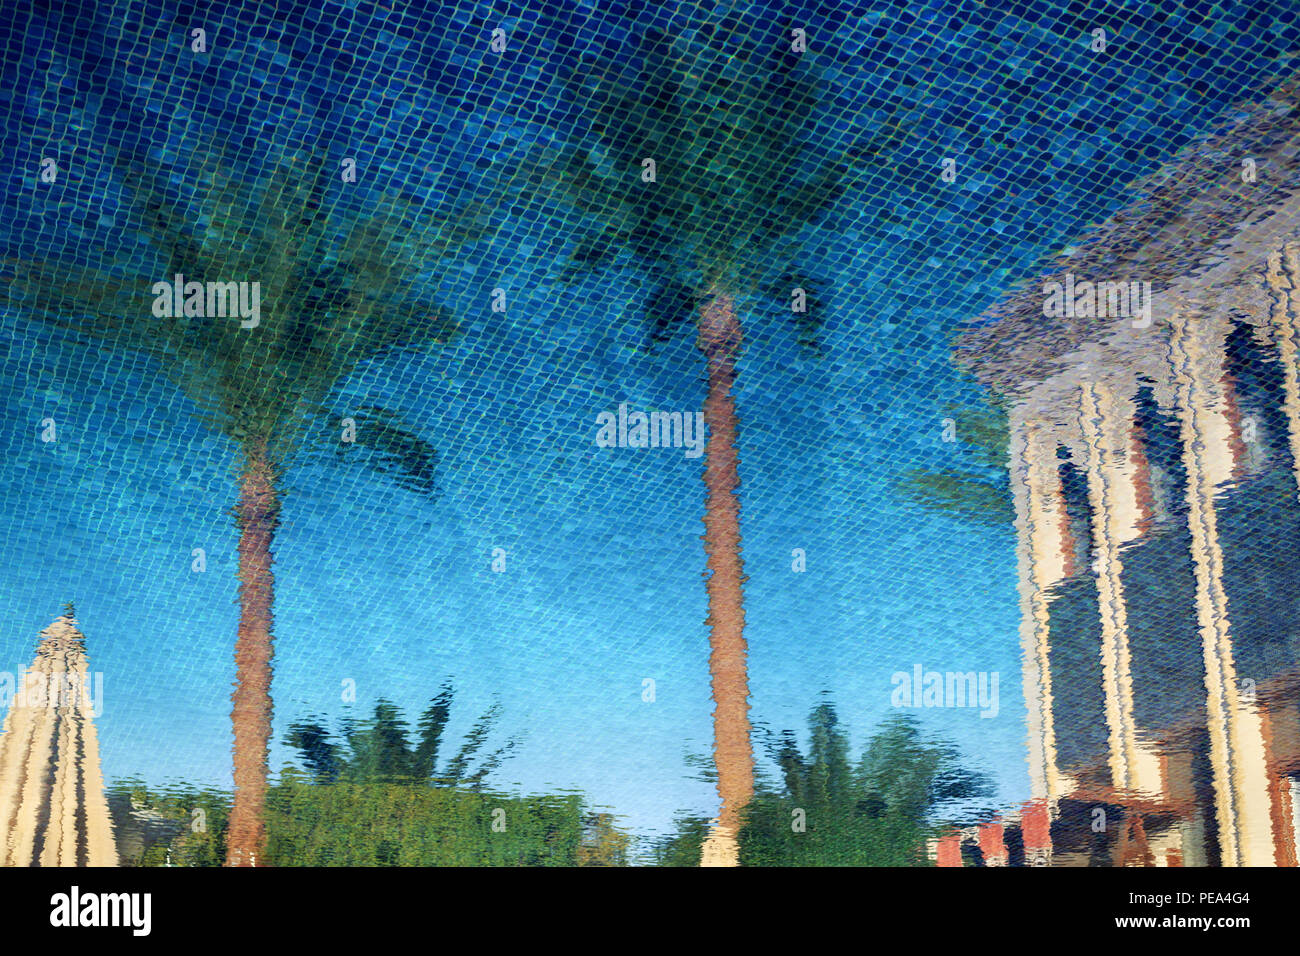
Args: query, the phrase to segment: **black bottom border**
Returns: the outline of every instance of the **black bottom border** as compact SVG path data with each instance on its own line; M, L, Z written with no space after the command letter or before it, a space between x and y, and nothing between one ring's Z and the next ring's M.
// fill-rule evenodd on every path
M854 923L858 933L913 931L948 945L1003 936L1016 940L1200 933L1229 943L1238 934L1289 930L1297 885L1293 874L1265 869L981 869L980 873L954 869L528 870L484 869L150 869L0 870L0 913L9 943L30 935L116 938L122 945L244 939L258 947L274 941L394 945L398 939L475 939L496 950L517 933L520 944L535 947L547 937L580 936L596 948L638 938L668 940L680 930L725 941L729 950L742 941L771 944L777 935L818 936L840 924ZM54 926L62 894L64 915L71 910L73 886L84 912L90 894L149 894L149 934L138 936L132 926Z

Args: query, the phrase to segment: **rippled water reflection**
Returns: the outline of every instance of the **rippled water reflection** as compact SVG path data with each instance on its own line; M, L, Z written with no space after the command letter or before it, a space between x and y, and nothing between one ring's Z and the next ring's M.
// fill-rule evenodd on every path
M11 188L0 223L0 388L13 427L0 431L0 708L0 856L7 865L1295 866L1300 814L1300 158L1299 17L1264 3L1167 11L1103 3L1069 16L1047 4L669 3L638 11L615 4L399 4L228 3L199 14L150 0L34 12L0 47Z

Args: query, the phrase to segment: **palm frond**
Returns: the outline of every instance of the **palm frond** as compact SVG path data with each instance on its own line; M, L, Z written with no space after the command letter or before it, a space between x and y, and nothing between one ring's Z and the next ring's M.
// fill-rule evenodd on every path
M830 156L811 153L805 145L827 123L828 76L811 54L793 58L745 29L735 16L719 24L694 23L670 36L650 28L641 32L631 47L590 58L565 78L571 99L581 105L588 139L550 155L541 177L550 198L584 215L573 254L560 275L569 282L612 266L624 252L650 277L656 291L646 299L649 339L662 340L689 312L681 305L719 286L734 294L763 293L775 261L788 272L801 257L800 232L818 223L840 201L857 178L879 165L879 157L860 142ZM801 342L814 344L821 311L796 316ZM657 181L642 181L642 161L655 160Z
M492 224L492 200L445 198L427 206L393 194L372 203L333 184L324 155L308 150L284 150L255 171L228 159L215 145L197 151L188 162L165 170L127 153L114 156L126 219L153 260L124 266L121 255L90 266L56 257L9 257L2 266L12 278L7 298L22 314L149 355L196 404L203 422L236 440L264 442L275 458L286 457L329 394L362 363L399 348L421 348L448 341L459 325L449 309L428 293L453 260L486 235ZM253 328L224 316L156 317L152 285L177 275L193 281L258 283L261 295L261 321ZM391 445L404 444L395 473L426 486L429 469L412 464L431 455L410 437L381 424Z

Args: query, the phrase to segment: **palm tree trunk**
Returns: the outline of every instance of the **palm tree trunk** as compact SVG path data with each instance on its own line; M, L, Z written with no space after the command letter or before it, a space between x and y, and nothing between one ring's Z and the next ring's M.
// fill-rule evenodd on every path
M265 857L265 830L264 817L272 707L271 692L273 580L271 545L278 522L279 502L274 473L263 442L248 445L236 518L241 537L238 545L241 613L236 648L236 686L232 696L234 796L228 831L227 866L254 866Z
M703 847L702 866L735 866L739 863L737 842L743 809L753 796L753 758L751 748L743 596L744 579L739 525L738 454L735 445L737 421L732 389L736 378L735 360L742 336L731 296L719 293L712 296L700 318L698 346L707 358L708 391L703 410L708 433L705 461L706 509L704 521L711 652L710 669L714 704L715 763L721 807L718 820Z

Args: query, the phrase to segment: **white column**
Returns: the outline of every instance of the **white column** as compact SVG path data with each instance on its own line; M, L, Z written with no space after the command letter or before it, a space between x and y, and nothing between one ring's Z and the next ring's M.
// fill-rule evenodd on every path
M1279 357L1284 375L1284 402L1288 422L1294 474L1300 485L1300 244L1288 243L1283 249L1269 257L1266 278L1272 294L1271 318L1276 338Z
M1131 395L1121 395L1115 386L1105 381L1083 382L1080 392L1080 430L1084 440L1096 577L1101 625L1101 657L1112 785L1118 792L1156 794L1162 791L1159 756L1152 747L1139 741L1134 710L1134 695L1121 548L1141 536L1145 512L1138 489L1142 460L1133 449L1133 420L1137 410Z
M1242 699L1234 659L1222 553L1217 532L1216 491L1230 482L1237 465L1234 449L1240 447L1223 380L1226 320L1182 306L1171 316L1170 359L1176 393L1187 487L1188 520L1195 569L1197 619L1202 641L1207 699L1207 719L1222 865L1272 865L1273 841L1267 767L1260 715L1251 702Z
M1056 443L1043 423L1023 421L1018 410L1013 412L1010 467L1018 538L1018 570L1021 611L1022 677L1028 716L1028 744L1031 797L1055 801L1069 788L1058 768L1054 727L1049 624L1050 588L1069 574L1073 550L1056 458Z

